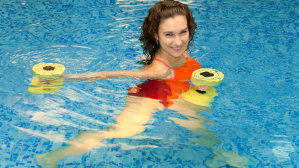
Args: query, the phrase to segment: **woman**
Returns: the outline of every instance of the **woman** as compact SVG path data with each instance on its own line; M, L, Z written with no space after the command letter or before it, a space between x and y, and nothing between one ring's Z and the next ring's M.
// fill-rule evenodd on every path
M143 44L143 49L146 56L145 65L139 70L115 71L107 71L85 74L79 74L65 75L64 78L81 79L86 79L90 81L103 79L128 77L146 79L173 79L177 77L175 68L179 68L183 67L185 72L192 71L180 78L181 79L190 79L194 68L192 69L184 67L182 66L190 62L198 69L200 68L200 64L192 58L189 57L187 50L192 41L197 27L190 10L186 5L177 1L167 0L156 3L154 7L149 10L149 14L145 19L141 28L142 29L142 33L139 39ZM203 91L206 87L202 86ZM189 62L185 61L190 60Z
M149 79L145 82L129 89L129 93L126 99L126 103L125 107L116 118L116 122L113 126L106 130L100 131L86 131L81 133L68 142L68 145L53 151L35 156L37 163L43 167L56 167L57 162L65 157L79 155L87 152L104 139L129 137L142 132L146 129L143 125L147 123L155 111L161 110L172 105L171 100L179 98L179 95L182 90L187 90L191 82L185 81L190 79L193 71L200 68L200 64L194 59L189 56L187 50L190 43L193 39L196 27L191 11L185 4L175 1L166 0L157 3L149 10L149 14L145 19L141 28L142 32L140 39L143 43L143 48L147 58L143 67L139 70L117 71L107 71L85 74L75 74L63 76L66 78L79 79L86 79L90 81L102 79L127 77ZM198 86L198 89L205 90L209 88L205 86Z

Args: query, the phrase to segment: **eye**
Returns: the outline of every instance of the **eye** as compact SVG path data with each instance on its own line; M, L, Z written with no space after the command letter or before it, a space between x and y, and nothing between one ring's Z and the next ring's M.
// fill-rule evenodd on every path
M184 34L188 32L187 30L184 30L180 33L183 34Z
M173 33L166 33L165 36L171 37L172 35L173 37Z

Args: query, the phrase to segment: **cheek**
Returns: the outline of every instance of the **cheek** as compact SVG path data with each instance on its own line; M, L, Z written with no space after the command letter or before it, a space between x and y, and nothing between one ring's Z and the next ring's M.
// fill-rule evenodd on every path
M159 43L160 41L160 45L169 45L171 42L171 40L166 38L160 38Z
M187 33L184 39L184 41L189 42L190 37L189 34L190 33Z

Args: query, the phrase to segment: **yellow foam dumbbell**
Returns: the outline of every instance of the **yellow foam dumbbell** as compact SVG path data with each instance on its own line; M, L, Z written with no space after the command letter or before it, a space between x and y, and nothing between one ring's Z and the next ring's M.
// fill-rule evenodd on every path
M222 81L224 77L223 73L214 69L204 68L197 70L193 72L191 80L194 85L198 86L202 85L211 86L209 89L205 91L201 91L197 90L195 86L190 87L188 91L182 93L181 96L183 99L194 104L200 105L203 106L211 106L211 104L210 103L214 101L214 97L218 95L215 90L212 86L214 86L219 85Z
M40 63L35 65L34 64L32 71L33 75L40 79L51 80L61 77L65 69L65 67L63 65L54 63Z
M63 79L59 78L63 75L65 68L64 66L60 64L50 63L40 63L33 66L32 72L35 77L31 82L31 87L27 87L27 91L32 94L41 94L54 93L60 90L63 84Z
M191 80L193 84L198 86L199 85L214 86L219 85L222 81L224 77L223 73L214 69L206 68L202 68L197 70L192 73L192 77Z

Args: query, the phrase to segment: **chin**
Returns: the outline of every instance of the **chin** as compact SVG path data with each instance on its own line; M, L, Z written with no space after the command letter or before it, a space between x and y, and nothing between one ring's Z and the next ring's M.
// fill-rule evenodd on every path
M187 48L183 48L178 51L174 51L170 52L172 56L177 57L181 57L186 49Z
M183 55L184 51L183 50L179 52L172 52L172 56L175 57L181 57Z
M175 54L171 56L178 58L182 57L183 53L179 54Z
M178 50L180 51L173 51L173 49L168 49L170 50L164 50L167 54L171 56L176 58L180 58L183 54L185 50L183 49Z

